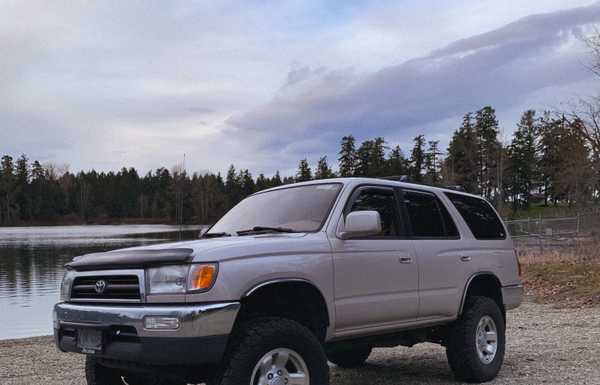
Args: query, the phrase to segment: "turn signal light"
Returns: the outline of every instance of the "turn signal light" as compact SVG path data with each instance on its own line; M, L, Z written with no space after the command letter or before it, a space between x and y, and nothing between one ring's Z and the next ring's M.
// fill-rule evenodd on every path
M190 276L190 290L206 290L210 289L213 285L215 281L217 274L217 266L213 264L203 264L201 265L192 265Z

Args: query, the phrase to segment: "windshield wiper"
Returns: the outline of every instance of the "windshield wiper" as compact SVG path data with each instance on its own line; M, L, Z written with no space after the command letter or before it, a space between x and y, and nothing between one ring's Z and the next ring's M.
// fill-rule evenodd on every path
M245 230L242 230L235 232L239 235L245 235L255 233L270 232L291 233L296 231L290 228L280 227L258 226L254 226L253 228Z
M201 236L201 238L211 238L224 237L228 237L232 236L231 234L224 232L218 232L214 233L206 233Z

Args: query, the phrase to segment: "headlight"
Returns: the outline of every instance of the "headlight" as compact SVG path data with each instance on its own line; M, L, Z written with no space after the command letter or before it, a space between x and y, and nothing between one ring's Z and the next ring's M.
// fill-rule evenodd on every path
M66 301L70 299L70 294L75 274L72 270L67 270L64 275L61 283L60 296L60 301L62 302Z
M181 294L190 291L202 291L209 290L214 283L217 273L217 264L193 264L191 265L173 265L147 269L146 276L148 285L148 294Z
M150 268L147 271L148 286L149 294L170 294L185 293L186 289L186 282L189 269L189 266L162 266L164 267Z

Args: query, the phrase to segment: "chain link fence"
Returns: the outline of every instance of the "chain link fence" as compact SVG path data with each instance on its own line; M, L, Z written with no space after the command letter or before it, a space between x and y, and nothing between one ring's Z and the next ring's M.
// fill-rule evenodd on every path
M600 233L600 208L593 208L579 212L572 216L553 218L533 217L523 219L506 221L506 224L517 248L522 249L528 249L539 248L540 253L546 250L558 250L575 246L582 241L591 239Z

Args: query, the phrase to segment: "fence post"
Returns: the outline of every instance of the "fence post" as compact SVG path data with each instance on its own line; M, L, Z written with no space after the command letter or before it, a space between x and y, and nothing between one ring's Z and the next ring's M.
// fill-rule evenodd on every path
M578 236L580 232L580 214L581 213L577 212L577 218L576 231L576 235Z

